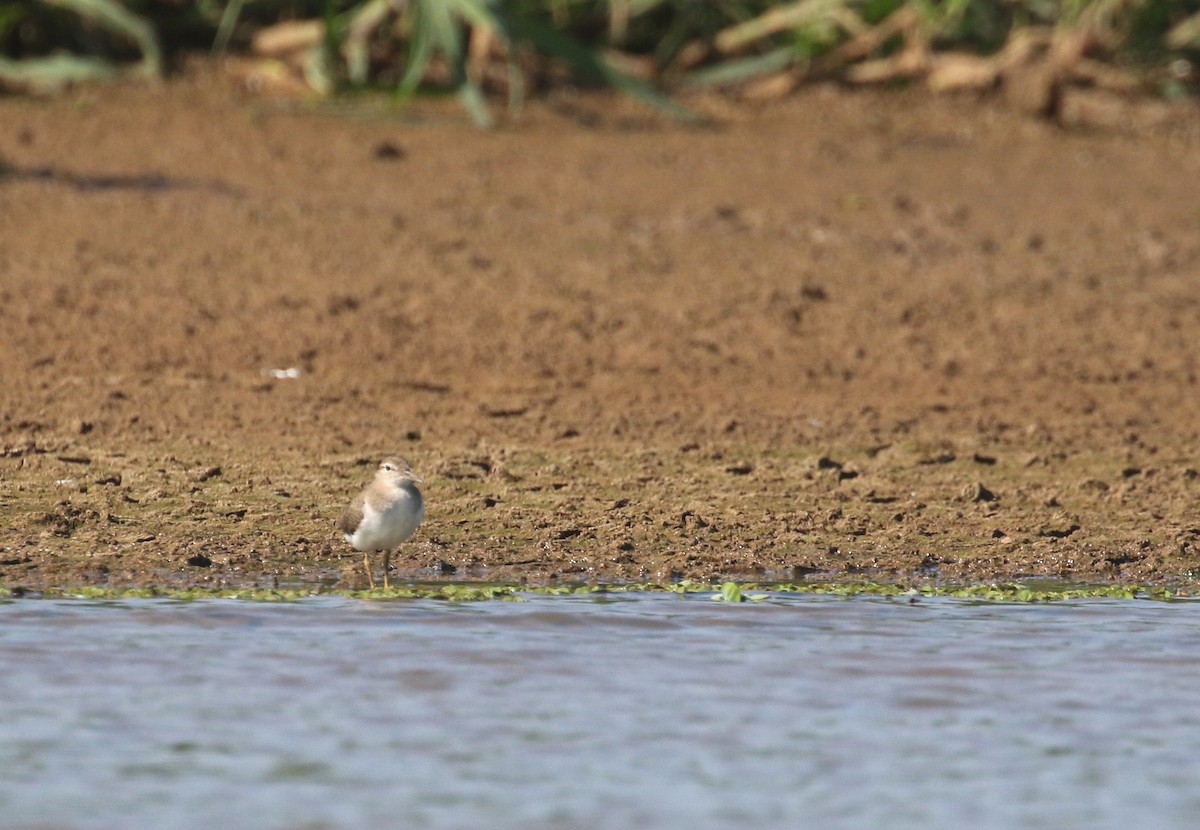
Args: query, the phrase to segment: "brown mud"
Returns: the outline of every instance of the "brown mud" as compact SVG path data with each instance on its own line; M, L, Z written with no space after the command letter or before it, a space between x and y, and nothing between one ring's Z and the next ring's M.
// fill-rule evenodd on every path
M394 558L401 576L465 579L661 580L684 577L1006 580L1040 574L1088 581L1192 582L1200 561L1200 197L1200 141L1185 129L1068 130L974 100L816 88L757 109L724 105L715 127L678 126L612 96L555 95L496 133L477 133L451 104L423 104L397 115L364 101L319 108L249 100L204 72L163 86L87 89L50 102L0 98L0 581L0 585L217 585L332 580L361 584L360 559L334 531L339 512L385 454L404 454L426 481L427 521Z

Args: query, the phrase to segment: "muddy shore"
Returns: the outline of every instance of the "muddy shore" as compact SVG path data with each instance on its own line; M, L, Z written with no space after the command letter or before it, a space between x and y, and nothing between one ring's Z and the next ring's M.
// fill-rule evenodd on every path
M547 581L755 578L1010 580L1037 574L1091 581L1194 583L1200 563L1200 201L1200 140L1181 130L1069 130L1006 111L986 101L818 88L763 107L720 106L715 127L681 127L613 96L559 96L531 105L516 124L481 134L452 105L424 104L398 114L368 105L312 107L250 99L221 77L202 73L157 87L113 85L47 101L0 98L0 586L361 583L360 559L335 532L338 513L384 455L404 454L426 481L427 521L393 559L402 577Z

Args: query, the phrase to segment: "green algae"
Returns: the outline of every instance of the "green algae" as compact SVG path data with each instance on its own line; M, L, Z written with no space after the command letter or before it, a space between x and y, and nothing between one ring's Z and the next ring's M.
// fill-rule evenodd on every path
M112 587L88 586L47 588L35 591L0 584L0 591L11 597L95 600L116 600L151 598L183 601L225 599L258 602L291 602L319 596L340 596L369 601L436 600L455 602L474 602L490 600L521 601L530 596L569 596L642 593L667 593L679 595L708 595L713 600L726 603L759 602L780 596L809 594L845 597L867 596L905 598L915 602L923 598L943 597L989 602L1041 603L1082 599L1111 599L1167 601L1195 596L1188 590L1158 586L1049 584L1014 582L960 585L934 584L915 586L883 582L828 582L794 583L724 581L717 583L684 580L671 582L635 582L615 584L570 584L522 585L507 583L434 583L414 582L367 590L355 590L323 587L229 588L195 587L180 588Z

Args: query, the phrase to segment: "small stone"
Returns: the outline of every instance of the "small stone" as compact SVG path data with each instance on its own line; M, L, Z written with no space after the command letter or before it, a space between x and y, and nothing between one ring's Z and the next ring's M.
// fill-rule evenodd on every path
M923 465L944 464L950 463L956 460L956 455L952 452L948 451L925 457L919 460L918 463Z
M1073 523L1065 523L1057 526L1050 525L1042 527L1038 532L1039 536L1047 538L1067 538L1080 529L1080 525Z
M56 455L57 460L66 463L86 465L91 463L92 459L88 456L84 455Z
M197 477L198 482L205 482L211 479L222 475L222 468L219 466L211 466L203 470Z
M390 141L382 141L374 147L373 154L375 159L383 161L394 161L403 160L407 154L405 150L400 146Z
M976 482L965 486L960 496L965 500L973 502L989 502L997 500L996 494L985 486L980 482Z

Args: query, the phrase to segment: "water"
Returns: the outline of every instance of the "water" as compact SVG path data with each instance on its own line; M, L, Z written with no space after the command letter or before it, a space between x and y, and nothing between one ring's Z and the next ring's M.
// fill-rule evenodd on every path
M1042 605L978 604L948 599L778 597L767 603L733 605L658 595L532 599L525 603L366 602L328 596L294 603L23 600L0 604L0 827L6 828L556 828L1022 828L1193 828L1200 812L1200 604L1094 600Z

